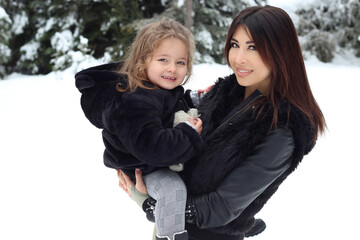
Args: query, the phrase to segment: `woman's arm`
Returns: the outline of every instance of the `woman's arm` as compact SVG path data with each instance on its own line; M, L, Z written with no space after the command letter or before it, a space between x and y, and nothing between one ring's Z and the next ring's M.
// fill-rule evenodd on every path
M200 228L206 228L222 226L230 222L240 215L245 208L251 203L274 181L283 173L287 170L291 163L289 159L294 149L293 138L290 130L285 128L278 128L269 135L263 143L256 147L254 154L248 157L248 159L232 171L226 178L222 180L220 184L215 191L209 193L196 196L189 196L188 201L190 205L195 205L196 213L192 221Z
M200 228L206 228L223 226L230 222L240 215L244 209L274 181L283 173L287 170L290 165L289 159L294 149L293 138L290 130L285 128L278 128L269 135L262 144L256 147L253 155L249 156L245 162L230 172L228 176L222 181L215 191L205 194L194 196L188 196L187 206L190 206L191 216L187 218L187 221L197 225ZM134 184L126 174L118 174L120 187L131 196L130 191ZM146 188L141 177L141 171L136 172L136 189L142 193L146 193ZM139 205L143 205L140 201Z

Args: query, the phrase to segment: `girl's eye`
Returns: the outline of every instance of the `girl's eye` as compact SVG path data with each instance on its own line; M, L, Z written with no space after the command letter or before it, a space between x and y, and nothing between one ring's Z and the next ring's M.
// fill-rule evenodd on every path
M239 47L237 43L233 42L231 42L230 45L231 48L238 48Z
M186 65L186 62L182 61L178 61L177 64L182 65Z
M247 47L251 50L255 50L253 51L257 50L255 45L249 45L249 47Z
M163 62L167 62L167 59L163 58L161 59L160 59L157 61Z

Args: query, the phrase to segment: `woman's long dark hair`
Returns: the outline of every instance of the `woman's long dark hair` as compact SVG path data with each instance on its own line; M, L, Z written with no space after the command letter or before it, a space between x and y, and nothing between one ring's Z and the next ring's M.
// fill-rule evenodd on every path
M295 27L291 19L287 13L279 8L268 6L259 7L257 6L248 8L240 12L234 19L228 31L225 48L225 56L229 66L229 53L231 46L231 40L235 31L240 27L244 28L255 43L257 49L264 63L268 66L271 71L271 80L269 86L267 97L274 109L273 122L273 126L277 126L279 105L283 98L301 110L309 119L315 130L315 140L317 137L318 132L322 133L326 126L324 117L311 91L307 76L303 58Z

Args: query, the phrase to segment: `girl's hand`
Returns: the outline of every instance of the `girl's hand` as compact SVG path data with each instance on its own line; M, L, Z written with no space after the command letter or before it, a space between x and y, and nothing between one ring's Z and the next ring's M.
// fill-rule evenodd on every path
M122 190L123 190L131 197L130 189L134 186L134 184L137 190L138 191L144 194L148 194L146 186L142 178L142 174L141 170L137 169L135 170L136 186L134 183L130 178L129 176L128 176L120 170L118 168L117 173L119 180L119 185Z
M194 118L192 115L189 120L189 123L193 126L194 126L197 132L201 135L202 129L202 120L199 118L194 119Z

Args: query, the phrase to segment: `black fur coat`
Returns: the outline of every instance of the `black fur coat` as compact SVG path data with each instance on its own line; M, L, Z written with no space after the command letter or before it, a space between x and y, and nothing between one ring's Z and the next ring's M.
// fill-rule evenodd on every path
M219 79L211 91L206 94L199 106L199 112L203 121L203 130L202 135L204 139L206 147L195 161L190 161L186 166L183 176L190 195L197 195L214 191L222 180L230 175L232 170L236 167L241 166L242 162L252 154L255 147L263 142L265 138L269 133L272 121L272 109L267 101L262 96L260 92L256 91L246 100L239 105L239 100L244 97L245 89L238 84L235 75L231 75L223 79ZM282 100L278 114L279 118L278 127L284 127L291 130L295 147L292 156L287 160L290 166L285 172L266 188L267 189L252 202L246 208L236 219L224 226L211 229L211 231L231 235L235 235L240 234L251 228L255 214L260 210L267 201L275 192L288 175L293 172L302 159L304 155L310 152L314 145L313 141L314 131L309 122L308 118L298 109L290 104L286 100ZM256 103L254 107L246 108L250 98L253 98L251 102ZM262 114L256 119L260 106L265 106ZM237 186L243 188L246 186Z
M104 159L105 165L111 168L121 169L134 180L134 168L140 168L145 175L159 168L185 162L195 155L200 149L203 142L201 137L192 127L185 123L181 123L173 128L174 112L181 110L187 111L189 107L184 96L184 89L180 86L172 90L138 88L134 93L124 92L122 93L116 90L116 83L127 86L127 77L112 71L116 68L116 64L107 64L84 70L76 74L76 86L82 94L81 99L81 106L86 116L92 124L99 128L103 129L102 133L105 146Z

